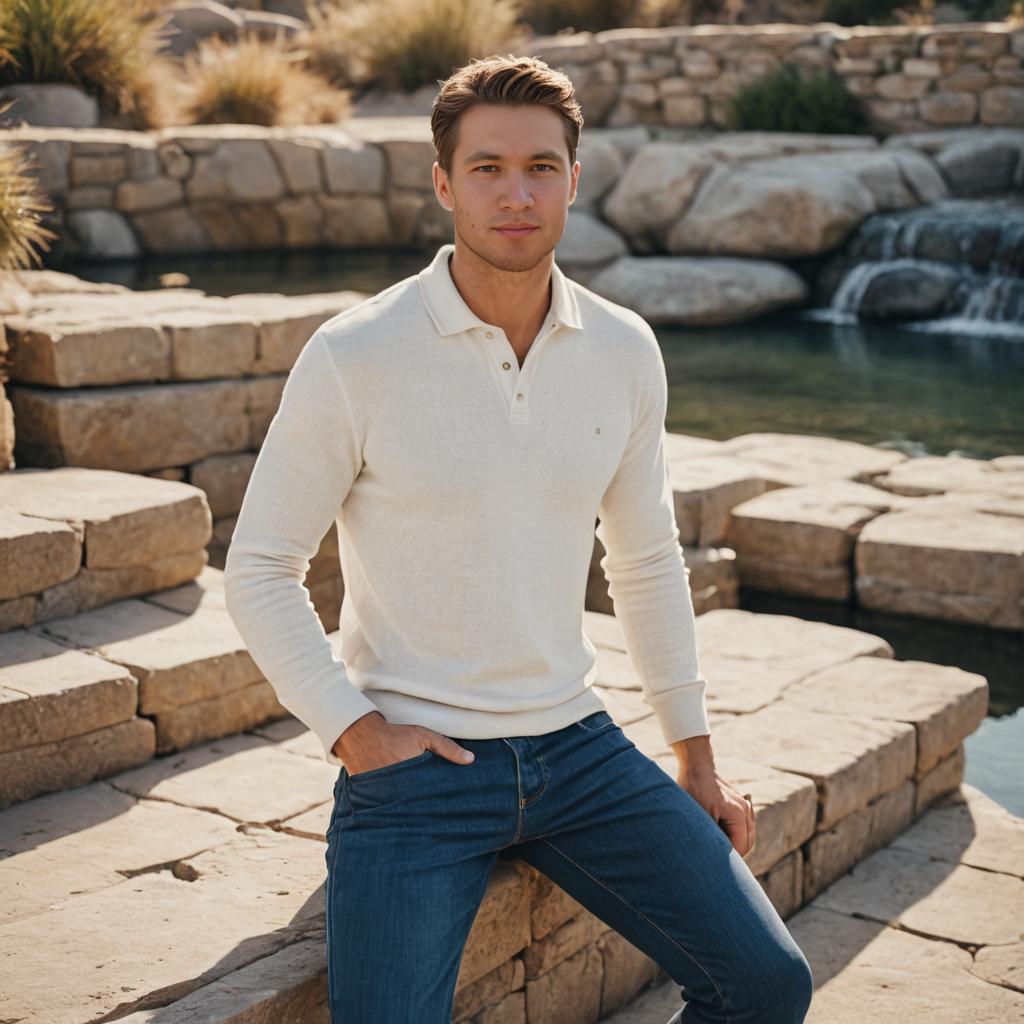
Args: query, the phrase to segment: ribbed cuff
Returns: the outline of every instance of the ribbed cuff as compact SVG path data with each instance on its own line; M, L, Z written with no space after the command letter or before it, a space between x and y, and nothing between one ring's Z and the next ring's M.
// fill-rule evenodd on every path
M326 678L316 687L303 692L301 705L290 703L287 708L319 737L325 760L330 764L340 767L344 764L333 752L332 748L342 733L353 723L367 714L380 709L346 678L335 674Z
M711 731L707 715L706 700L707 681L702 678L686 686L663 693L649 696L646 701L655 711L666 745L696 736L709 735Z

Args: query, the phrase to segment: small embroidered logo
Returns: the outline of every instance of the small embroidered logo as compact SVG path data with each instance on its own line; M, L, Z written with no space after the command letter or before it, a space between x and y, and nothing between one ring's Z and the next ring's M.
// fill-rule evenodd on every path
M595 432L594 430L595 435L597 435L601 433L601 428L599 427L595 427Z

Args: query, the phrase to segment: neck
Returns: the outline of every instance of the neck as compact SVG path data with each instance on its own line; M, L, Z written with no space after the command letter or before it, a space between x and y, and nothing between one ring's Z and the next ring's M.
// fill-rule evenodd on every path
M484 321L501 329L513 344L524 339L530 340L537 334L550 308L553 297L552 269L554 261L553 250L533 267L520 271L506 271L495 267L466 247L456 243L455 251L449 258L449 269L454 283L469 308Z

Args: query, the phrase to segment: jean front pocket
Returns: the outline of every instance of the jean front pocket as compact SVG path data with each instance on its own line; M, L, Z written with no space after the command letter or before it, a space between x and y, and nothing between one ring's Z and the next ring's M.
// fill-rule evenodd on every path
M603 710L592 713L574 724L580 728L589 732L600 732L612 727L616 724L614 720L607 711Z
M356 773L347 773L347 779L349 786L367 779L376 778L395 773L405 768L410 767L428 759L432 756L433 750L427 749L412 757L373 769Z

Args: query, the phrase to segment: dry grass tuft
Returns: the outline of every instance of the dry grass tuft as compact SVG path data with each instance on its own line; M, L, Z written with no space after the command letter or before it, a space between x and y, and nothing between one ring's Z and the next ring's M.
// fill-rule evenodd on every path
M121 115L126 126L144 128L159 124L163 118L158 81L166 61L158 55L165 35L166 18L156 12L155 0L0 0L0 85L53 82L76 86L97 99L105 113Z
M196 51L185 56L184 67L187 99L184 104L184 117L190 123L239 123L265 125L335 122L348 116L350 109L349 95L303 65L305 53L291 50L280 40L266 41L250 36L233 45L217 38L202 41Z
M529 34L519 22L520 0L357 0L347 5L337 1L321 9L310 4L308 12L312 25L302 38L310 66L332 81L345 84L370 84L412 92L419 87L443 79L471 59L523 46Z
M43 195L32 172L34 166L26 157L20 146L0 146L0 270L24 269L42 264L40 250L48 250L50 241L57 237L54 233L40 223L41 215L52 210L52 206Z

